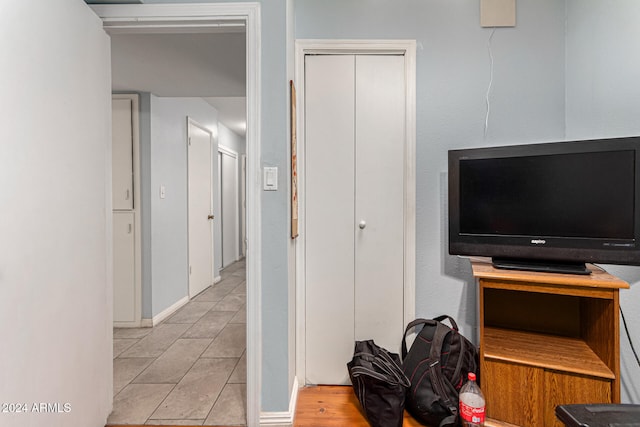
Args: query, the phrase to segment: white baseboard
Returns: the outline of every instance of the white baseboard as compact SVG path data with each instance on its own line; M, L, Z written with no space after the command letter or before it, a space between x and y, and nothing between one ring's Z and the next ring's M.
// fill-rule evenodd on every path
M153 327L158 324L167 318L184 305L189 301L189 297L187 295L157 315L153 317L152 322Z
M260 417L260 426L280 427L293 426L298 395L299 384L296 376L294 379L288 411L276 412L261 412Z
M153 325L153 319L147 318L143 318L140 323L140 327L152 327Z
M136 321L132 322L122 322L114 321L113 323L113 327L116 328L136 328L143 327L142 324L142 320L139 322Z
M218 276L214 278L214 284L220 282L222 280L221 276Z

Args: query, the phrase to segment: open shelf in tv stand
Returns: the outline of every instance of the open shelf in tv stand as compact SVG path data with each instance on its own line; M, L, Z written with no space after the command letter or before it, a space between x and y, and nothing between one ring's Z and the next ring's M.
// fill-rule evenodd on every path
M589 275L558 274L499 269L492 267L490 259L473 259L471 264L479 287L480 359L480 381L487 403L488 425L503 425L507 423L522 426L563 426L555 417L555 405L577 403L620 403L619 324L619 288L629 288L628 284L594 265L588 266L593 272Z

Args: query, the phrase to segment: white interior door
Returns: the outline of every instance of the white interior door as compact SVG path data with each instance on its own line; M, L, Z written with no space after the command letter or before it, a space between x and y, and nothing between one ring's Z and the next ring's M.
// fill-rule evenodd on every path
M223 268L236 261L239 257L239 231L238 164L238 158L237 154L220 146L220 152L221 204L222 238L222 266Z
M213 284L213 221L212 202L213 198L212 189L213 184L212 171L212 133L189 119L188 128L188 225L189 275L189 295L191 299L209 286Z
M140 208L136 200L139 193L139 119L138 114L139 106L137 94L113 94L112 102L112 197L114 220L114 243L113 247L114 265L114 326L119 327L139 326L141 319L141 271L140 222Z
M354 179L354 131L355 81L344 76L353 76L355 67L354 56L307 56L305 66L305 126L306 262L306 384L343 384L349 381L345 365L353 351L355 314L354 309Z
M385 348L397 353L404 326L404 183L405 103L404 58L400 56L312 55L305 58L305 228L306 232L305 277L305 383L310 384L345 384L349 382L346 364L352 357L355 340L372 339Z
M355 217L359 227L355 227L355 340L363 340L374 338L377 344L393 352L398 352L403 329L404 280L404 200L405 84L404 57L399 55L357 55L356 62L355 165Z

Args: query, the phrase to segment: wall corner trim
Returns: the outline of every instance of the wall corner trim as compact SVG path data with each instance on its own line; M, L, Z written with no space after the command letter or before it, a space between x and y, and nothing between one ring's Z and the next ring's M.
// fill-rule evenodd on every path
M152 325L155 326L167 318L187 303L189 302L189 297L185 296L169 307L167 308L157 315L153 317L152 321Z
M260 412L260 426L293 426L298 395L299 385L297 377L295 377L293 383L288 411L272 412Z

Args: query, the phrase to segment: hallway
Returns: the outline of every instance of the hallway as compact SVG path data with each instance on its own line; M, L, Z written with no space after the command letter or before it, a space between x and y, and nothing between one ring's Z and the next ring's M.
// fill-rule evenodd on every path
M108 424L187 425L246 426L246 268L244 259L230 265L221 272L222 280L208 288L155 328L114 328L114 409L108 419Z

